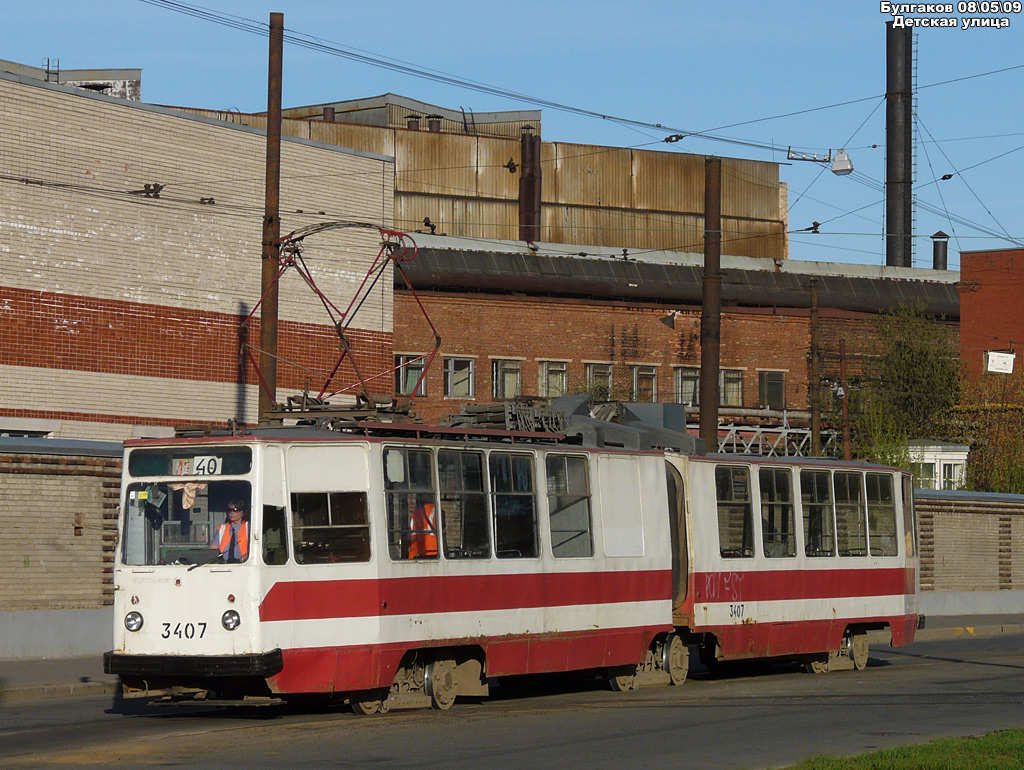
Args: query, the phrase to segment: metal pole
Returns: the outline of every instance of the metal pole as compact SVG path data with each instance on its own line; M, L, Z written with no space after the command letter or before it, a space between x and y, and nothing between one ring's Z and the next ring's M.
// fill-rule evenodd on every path
M532 126L524 126L521 135L521 171L519 193L519 239L528 242L540 241L541 211L541 193L540 136L533 134Z
M720 399L719 380L721 334L721 282L720 267L721 245L721 160L717 158L706 158L705 181L705 212L703 290L700 340L701 344L700 393L700 438L704 440L706 451L715 453L718 448L718 412Z
M842 411L841 416L842 444L843 458L848 461L852 459L851 436L848 405L849 398L846 363L846 339L840 339L839 344L840 366L840 385L842 393L841 402Z
M264 298L261 306L260 327L260 368L270 392L261 387L259 394L259 422L269 422L269 415L276 407L278 340L278 285L275 280L278 271L280 250L277 242L280 236L279 206L280 202L280 164L283 42L283 13L271 13L269 31L268 97L267 122L265 212L263 220L262 249L261 294Z
M810 333L811 337L810 346L810 381L809 385L810 393L812 456L821 456L821 396L819 318L817 280L813 277L810 281L810 295L811 299L810 316Z

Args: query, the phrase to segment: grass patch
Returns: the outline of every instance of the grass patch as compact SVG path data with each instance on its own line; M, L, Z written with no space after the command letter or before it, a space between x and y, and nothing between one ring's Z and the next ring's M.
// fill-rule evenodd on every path
M983 736L959 739L944 739L917 746L895 748L847 758L819 756L792 766L789 770L1019 770L1024 767L1024 730L1011 730L990 733Z

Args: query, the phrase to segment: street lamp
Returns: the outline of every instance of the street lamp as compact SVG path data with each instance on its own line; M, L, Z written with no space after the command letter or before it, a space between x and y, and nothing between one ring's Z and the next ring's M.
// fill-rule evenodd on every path
M833 173L839 176L844 176L850 174L854 169L852 162L843 148L836 155L833 161L831 169Z
M819 157L816 153L809 156L805 153L795 153L790 146L787 155L787 160L794 161L807 161L825 164L831 163L831 169L833 173L839 176L844 176L853 172L854 168L851 160L844 149L840 149L834 157L830 149L827 155Z

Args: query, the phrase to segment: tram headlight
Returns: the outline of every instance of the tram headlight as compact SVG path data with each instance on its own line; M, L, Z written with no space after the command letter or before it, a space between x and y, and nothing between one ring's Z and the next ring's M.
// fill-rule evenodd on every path
M136 611L131 611L124 617L124 624L127 630L131 632L136 632L140 630L144 623L143 615Z
M226 610L222 616L222 625L227 630L232 631L238 628L240 624L240 616L238 612L234 610Z

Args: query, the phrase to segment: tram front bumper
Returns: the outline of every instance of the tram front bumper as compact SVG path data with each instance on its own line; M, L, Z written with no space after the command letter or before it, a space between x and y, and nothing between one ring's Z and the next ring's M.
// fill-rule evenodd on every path
M280 648L268 652L248 655L214 656L152 655L132 655L109 651L104 653L104 673L128 677L253 677L266 678L281 672L283 668L283 656Z

